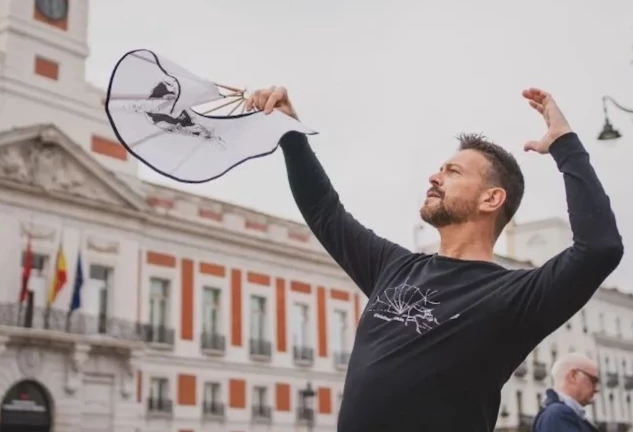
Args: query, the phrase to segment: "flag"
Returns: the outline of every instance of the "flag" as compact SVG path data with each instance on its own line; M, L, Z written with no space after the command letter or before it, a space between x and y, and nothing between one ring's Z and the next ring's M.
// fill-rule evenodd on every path
M70 311L71 313L75 310L80 308L81 304L81 289L83 285L84 280L82 264L81 256L81 252L79 252L76 269L72 295L70 307Z
M49 291L47 306L50 306L55 300L58 294L66 283L67 281L67 275L66 260L61 243L57 252L56 261L55 272L54 274Z
M30 278L32 267L33 256L31 246L31 235L29 231L26 251L24 254L22 274L22 283L19 301L21 305L26 300L28 296L28 283Z

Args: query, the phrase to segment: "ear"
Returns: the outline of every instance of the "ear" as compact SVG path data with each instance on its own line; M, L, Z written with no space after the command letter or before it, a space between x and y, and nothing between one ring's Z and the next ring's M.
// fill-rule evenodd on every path
M482 192L481 197L479 208L481 212L490 213L500 210L505 202L506 198L506 194L505 189L496 187L497 188L489 188Z

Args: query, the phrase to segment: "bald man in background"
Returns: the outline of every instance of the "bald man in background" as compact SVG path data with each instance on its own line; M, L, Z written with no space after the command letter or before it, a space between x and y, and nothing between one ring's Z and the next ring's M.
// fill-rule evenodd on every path
M598 432L597 428L586 420L584 407L593 402L594 396L598 392L599 374L596 363L584 354L578 353L568 353L555 362L552 368L552 374L555 388L547 390L547 396L544 406L536 416L533 426L533 432Z

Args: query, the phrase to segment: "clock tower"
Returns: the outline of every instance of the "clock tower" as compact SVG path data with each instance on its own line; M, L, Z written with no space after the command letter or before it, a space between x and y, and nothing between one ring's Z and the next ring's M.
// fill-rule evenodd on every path
M89 0L0 0L0 131L39 124L54 124L107 168L120 174L137 177L138 164L117 141L107 120L104 108L105 92L87 83L85 77L86 61L89 55L89 48L87 43Z

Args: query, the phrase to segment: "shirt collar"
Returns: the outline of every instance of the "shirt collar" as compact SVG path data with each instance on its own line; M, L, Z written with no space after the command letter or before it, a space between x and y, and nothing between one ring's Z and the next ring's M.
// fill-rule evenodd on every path
M570 396L562 392L557 390L556 392L563 403L570 407L573 411L583 419L585 419L586 415L585 411L582 405L576 400Z

